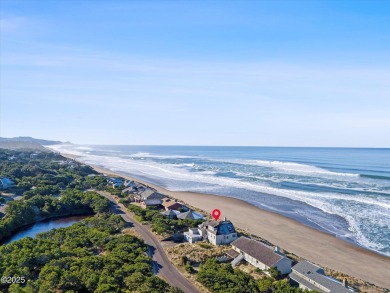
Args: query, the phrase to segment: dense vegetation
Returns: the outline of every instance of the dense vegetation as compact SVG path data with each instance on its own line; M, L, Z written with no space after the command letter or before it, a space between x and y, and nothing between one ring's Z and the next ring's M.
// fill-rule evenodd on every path
M115 234L123 228L124 223L119 216L102 214L85 220L70 227L51 231L40 234L34 239L30 238L24 238L8 245L0 246L0 276L22 276L27 280L25 284L0 284L0 289L11 292L97 292L177 292L164 281L153 275L151 260L146 253L148 248L143 241L135 236Z
M161 211L150 209L143 209L137 205L128 204L128 209L134 212L140 222L150 222L152 225L152 231L158 234L173 234L182 231L186 230L190 227L196 227L204 221L200 220L195 220L187 219L183 220L179 219L170 219L161 215Z
M99 213L109 212L109 207L108 200L102 197L95 192L83 192L90 188L103 189L106 185L106 179L99 175L90 167L65 158L56 153L48 152L44 152L37 154L30 152L25 152L4 150L0 150L0 176L7 177L15 182L15 187L7 191L17 195L23 195L22 200L11 201L7 202L8 206L5 210L5 217L0 220L0 240L10 236L19 229L25 226L47 218L62 216ZM4 201L3 197L0 201Z
M58 154L50 152L46 152L40 153L34 156L32 152L23 152L4 150L0 150L0 175L4 177L9 177L16 185L15 192L30 197L36 195L53 195L58 194L62 189L71 188L84 189L101 187L102 189L106 184L106 180L100 176L87 176L98 174L90 167L67 159Z
M50 196L37 195L25 200L10 201L8 204L9 206L5 209L6 217L0 220L0 240L7 237L11 236L13 232L23 227L34 223L40 220L52 217L56 217L74 215L101 213L109 212L109 203L107 199L102 197L95 192L84 192L74 189L68 189L62 193L61 197L57 198Z
M298 288L291 287L287 279L281 280L277 280L272 277L266 277L256 280L246 273L237 268L235 269L229 264L220 264L214 259L209 259L201 266L197 276L197 280L213 292L236 293L254 293L258 292L293 293L310 292L308 291L304 291Z

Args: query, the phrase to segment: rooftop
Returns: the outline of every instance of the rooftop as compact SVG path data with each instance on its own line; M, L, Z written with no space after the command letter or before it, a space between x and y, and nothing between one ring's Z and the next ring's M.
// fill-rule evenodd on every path
M233 224L228 220L224 219L226 220L220 221L209 221L205 222L200 225L200 228L205 228L211 230L209 227L210 227L214 228L212 230L216 229L215 230L215 234L218 235L226 235L234 233L236 233L236 231Z
M304 277L312 280L316 283L330 290L329 292L351 293L351 291L344 287L340 282L325 275L322 268L305 260L295 265L292 269L293 272L290 274L290 278L306 286L307 281L303 278ZM314 287L313 290L318 290L319 287L310 283L311 286Z
M258 241L244 237L240 237L240 238L232 242L231 245L237 247L239 250L244 252L269 267L271 267L284 257L276 252L270 247Z
M180 219L191 219L196 220L203 219L203 215L200 214L190 210L189 211L181 213L178 215L176 216Z
M180 212L175 210L169 210L161 213L163 214L161 215L168 216L178 216L176 215L180 214Z

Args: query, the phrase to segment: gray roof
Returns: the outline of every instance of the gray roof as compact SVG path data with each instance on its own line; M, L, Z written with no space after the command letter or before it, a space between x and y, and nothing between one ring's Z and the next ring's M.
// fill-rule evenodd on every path
M269 267L273 266L284 257L276 252L270 247L260 242L244 237L240 237L240 238L232 242L231 245L237 247L240 251L244 252Z
M309 261L304 260L295 265L292 269L293 272L290 274L290 278L306 286L306 283L310 283L306 279L312 280L316 283L328 289L332 293L350 293L351 291L346 288L340 283L338 281L331 278L325 275L322 268L309 262ZM315 287L312 289L318 291L321 289L316 285L310 284ZM323 289L321 292L325 292Z
M151 189L147 189L140 194L142 199L144 200L149 199L160 199L164 197L163 195Z
M189 210L189 211L181 213L178 216L177 214L177 218L182 219L191 219L196 220L203 219L203 215L202 215L191 210Z
M168 210L164 212L162 212L162 215L167 216L176 216L181 212L174 210Z
M234 259L235 258L240 254L236 251L232 249L230 249L224 253L226 254L226 255Z
M232 233L236 233L236 231L233 224L228 220L223 220L225 221L209 221L205 222L200 225L200 228L208 228L209 226L217 230L214 231L210 231L214 233L212 234L221 235L227 235Z
M218 221L205 221L207 222L203 222L200 226L206 228L208 227L206 226L216 227L220 224L219 223Z

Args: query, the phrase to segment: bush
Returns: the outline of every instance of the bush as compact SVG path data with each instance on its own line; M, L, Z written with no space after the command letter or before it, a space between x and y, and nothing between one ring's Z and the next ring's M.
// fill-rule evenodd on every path
M185 270L189 273L191 274L195 272L194 271L193 267L189 264L187 263L185 266Z

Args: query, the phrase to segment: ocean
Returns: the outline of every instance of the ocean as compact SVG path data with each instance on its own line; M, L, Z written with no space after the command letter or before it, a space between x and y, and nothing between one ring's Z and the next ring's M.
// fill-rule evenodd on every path
M100 146L58 145L50 147L57 151L80 156L80 161L97 165L150 182L170 190L179 191L189 191L213 194L241 199L260 208L292 218L304 224L390 257L390 149L336 148L244 147L170 146Z

